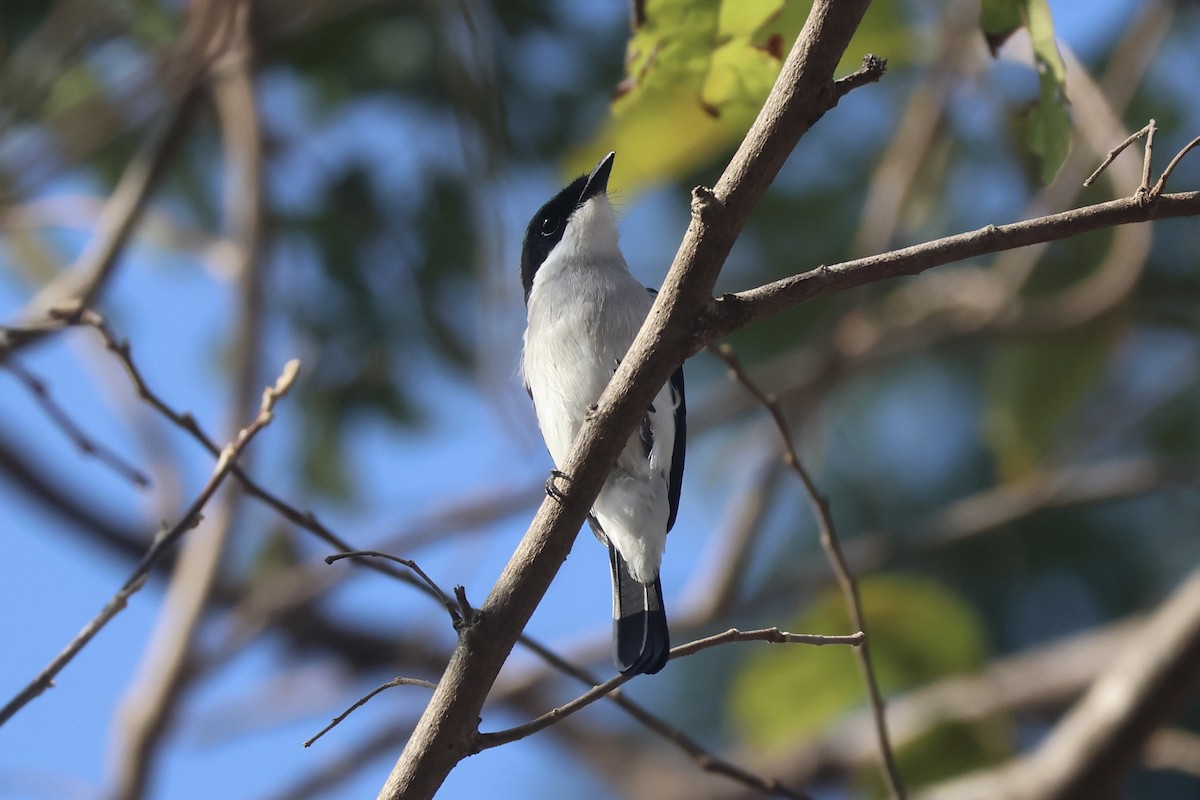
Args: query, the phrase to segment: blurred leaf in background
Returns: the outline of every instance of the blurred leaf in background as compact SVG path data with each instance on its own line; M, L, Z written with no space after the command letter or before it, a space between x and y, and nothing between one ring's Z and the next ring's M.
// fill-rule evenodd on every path
M985 663L987 653L983 623L965 600L934 581L898 575L877 575L863 582L860 589L864 614L870 620L872 657L882 691L892 694L946 676L978 669ZM745 739L755 747L779 747L820 730L836 717L865 703L862 679L852 650L835 647L805 649L800 655L782 646L759 651L747 658L732 687L728 700L731 714ZM824 634L844 633L852 629L841 592L829 589L786 629Z

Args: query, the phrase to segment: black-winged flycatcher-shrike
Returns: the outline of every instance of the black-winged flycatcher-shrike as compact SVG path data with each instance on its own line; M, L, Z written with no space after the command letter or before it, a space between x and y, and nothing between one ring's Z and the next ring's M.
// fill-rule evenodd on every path
M555 465L561 468L590 407L596 403L649 313L654 296L631 275L619 247L615 217L606 192L615 153L608 153L588 175L579 177L544 205L532 218L524 238L521 272L527 310L522 366L523 381L532 399L543 438ZM666 537L677 516L685 453L685 403L682 367L660 391L626 444L591 509L588 521L599 539L609 547L613 594L614 656L622 674L657 673L668 660L669 641L659 573Z

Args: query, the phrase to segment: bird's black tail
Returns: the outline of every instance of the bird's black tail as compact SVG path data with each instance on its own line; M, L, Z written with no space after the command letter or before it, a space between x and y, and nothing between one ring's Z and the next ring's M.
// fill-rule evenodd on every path
M632 576L625 561L610 542L609 547L612 580L613 606L614 657L619 671L624 675L653 674L661 670L668 660L670 645L660 581L656 575L653 585L642 584Z

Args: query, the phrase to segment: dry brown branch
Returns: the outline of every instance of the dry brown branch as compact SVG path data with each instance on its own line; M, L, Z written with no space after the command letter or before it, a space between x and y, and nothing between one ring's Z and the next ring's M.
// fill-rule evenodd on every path
M290 390L299 369L299 361L292 360L288 362L276 383L264 391L258 414L250 424L239 432L230 444L223 449L212 474L196 498L173 527L160 533L130 576L101 612L39 675L0 710L0 726L24 706L53 685L53 679L78 653L125 605L128 597L144 585L147 576L162 558L163 554L183 537L185 533L196 525L203 510L231 471L234 463L257 433L272 421L276 402Z
M725 363L732 377L740 383L759 401L772 417L782 440L784 462L796 473L813 507L821 544L841 590L853 626L863 633L864 639L856 654L867 689L883 775L893 798L905 797L905 789L897 768L888 730L885 705L870 657L866 622L855 576L849 567L836 531L828 499L821 493L798 455L788 423L776 398L765 393L748 377L730 346L723 345L709 350Z
M980 772L936 786L923 796L929 800L970 800L974 798L1020 798L1028 800L1105 797L1142 751L1151 734L1163 724L1178 715L1200 679L1200 570L1193 572L1140 629L1115 658L1106 664L1091 688L1032 753L994 770Z
M1148 181L1148 166L1150 162L1151 144L1153 133L1156 127L1156 121L1151 119L1147 125L1130 135L1122 142L1108 152L1100 164L1090 176L1082 182L1085 187L1090 186L1105 170L1121 152L1134 142L1145 136L1148 140L1145 148L1143 178L1143 190L1149 188Z
M278 625L281 620L288 618L357 573L349 570L328 570L325 558L317 558L289 567L273 576L270 581L256 582L238 600L233 614L238 623L207 658L210 667L238 654L251 640ZM536 495L542 491L544 480L535 485L483 493L477 497L459 497L451 504L403 524L399 533L380 539L373 549L378 552L407 551L455 535L478 535L489 522L533 506ZM292 516L282 515L289 521L307 516L289 506ZM391 577L398 577L403 573L380 570ZM305 524L302 529L312 530Z
M550 726L612 692L631 679L628 675L617 675L567 703L551 710L539 717L524 724L500 731L479 734L474 737L472 754L525 738ZM671 648L670 659L687 657L708 648L733 642L754 641L764 641L772 643L791 643L815 645L845 645L860 647L866 642L862 632L841 636L827 636L784 632L775 628L747 631L731 630Z
M117 357L139 397L163 417L188 434L213 456L219 455L220 449L213 439L203 430L192 414L176 410L148 385L133 358L130 343L119 339L101 316L90 309L61 313L62 318L71 324L83 325L97 330L107 349ZM231 474L241 485L246 495L263 503L288 521L310 532L339 551L353 551L357 549L321 522L313 512L299 509L270 492L255 481L240 467L235 465ZM402 581L417 585L416 579L407 572L376 562L361 562L370 568Z
M1181 149L1172 159L1164 170L1159 179L1149 191L1149 196L1153 198L1161 194L1169 177L1181 160L1192 150L1200 146L1200 137L1196 137Z
M777 780L756 774L714 755L681 731L637 704L623 697L615 687L606 692L596 692L574 701L579 704L567 711L557 709L531 723L544 727L539 721L550 719L549 724L559 722L575 711L604 695L653 732L665 738L679 748L706 771L724 775L748 788L776 796L802 799L807 796L784 785ZM761 640L776 643L838 644L856 645L862 641L861 633L844 636L822 636L784 633L773 628L746 632L732 630L677 648L673 655L683 656L716 645L736 641ZM330 562L356 556L382 557L402 564L417 573L426 587L426 592L439 598L449 611L456 627L462 626L466 613L460 614L437 584L412 561L376 551L362 551L331 556L325 559ZM602 683L591 673L576 666L523 633L518 641L554 669L594 687ZM380 692L395 685L415 683L433 688L435 684L403 678L398 678L372 691L358 701L315 736L305 743L306 747ZM467 608L465 599L460 599L461 608Z
M1086 232L1128 224L1200 214L1200 191L1158 195L1151 199L1133 197L1110 201L1006 225L994 225L881 254L820 267L752 289L715 298L698 324L695 350L744 327L755 320L778 313L812 299L896 277L915 275L938 266L1032 244L1063 239Z

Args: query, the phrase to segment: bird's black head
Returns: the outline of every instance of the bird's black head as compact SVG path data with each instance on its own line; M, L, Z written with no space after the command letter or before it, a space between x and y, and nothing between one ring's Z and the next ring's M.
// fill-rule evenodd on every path
M526 305L529 300L535 274L561 240L571 215L589 200L605 193L615 154L611 152L602 158L590 174L580 176L539 209L530 222L524 238L521 265L521 274Z

